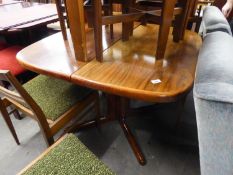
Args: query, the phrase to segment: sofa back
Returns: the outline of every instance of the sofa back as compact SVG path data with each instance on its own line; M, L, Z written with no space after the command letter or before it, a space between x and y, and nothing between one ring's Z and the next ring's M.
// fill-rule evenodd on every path
M203 22L205 25L206 34L204 38L202 47L199 53L198 62L196 70L196 76L194 86L194 98L197 122L199 144L201 172L202 175L233 175L233 39L230 32L228 23L225 23L225 19L220 10L214 7L207 7L204 13Z
M213 6L209 6L204 9L202 21L201 26L201 31L203 32L203 36L205 37L207 33L215 32L216 31L220 31L228 33L232 36L231 29L228 22L222 13L217 7Z

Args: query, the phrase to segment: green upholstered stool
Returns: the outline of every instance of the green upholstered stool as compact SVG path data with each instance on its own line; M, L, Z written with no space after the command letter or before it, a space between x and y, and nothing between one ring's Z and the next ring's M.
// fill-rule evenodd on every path
M27 175L43 175L47 174L72 175L114 175L115 173L113 172L105 165L79 141L77 137L72 134L70 134L59 140L43 154L30 165L20 172L20 174Z
M63 80L50 77L42 75L39 75L22 86L24 87L24 88L40 107L44 113L47 119L54 121L64 113L72 106L83 99L84 98L92 91L89 89L75 85Z

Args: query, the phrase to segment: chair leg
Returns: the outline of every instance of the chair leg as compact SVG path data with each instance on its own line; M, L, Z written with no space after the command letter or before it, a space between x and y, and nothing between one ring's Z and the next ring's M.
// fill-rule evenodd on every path
M113 14L113 4L112 0L109 0L109 9L108 13L110 14L107 14L112 16ZM110 36L112 40L114 37L114 33L113 24L110 24Z
M6 108L1 100L0 101L0 110L5 121L9 129L17 144L18 145L20 145L20 142L19 141L13 125L9 115L6 109Z
M14 110L13 114L15 118L21 120L23 117L19 114L18 110L14 109L15 108L10 107L13 112ZM8 89L9 86L4 82L2 81L0 81L0 86L2 86Z
M41 126L40 125L40 129L42 133L44 139L47 146L47 147L51 146L54 142L54 138L52 137L48 137L47 135Z
M65 23L65 19L61 8L61 4L60 0L55 0L55 2L58 14L59 19L62 32L63 38L65 40L67 40L67 36Z
M173 41L178 42L184 38L184 36L188 21L188 17L190 16L192 10L191 6L193 6L193 0L186 0L184 1L185 0L181 1L181 4L183 8L183 12L179 15L176 16L175 21L173 33Z
M167 43L170 29L171 23L172 25L173 13L176 2L176 0L164 0L162 12L162 20L161 24L159 28L159 33L157 45L156 58L159 59L163 59L164 57Z
M22 117L17 109L13 109L13 114L15 118L19 120L23 119L23 117Z
M134 23L132 22L126 22L122 24L122 40L125 41L129 40L129 37L133 35L133 27ZM133 1L131 0L127 0L123 2L122 5L122 11L123 15L125 13L129 13L129 7L132 7L133 3Z
M102 5L101 0L95 0L93 1L92 2L92 6L94 14L94 31L95 43L95 47L96 57L97 61L102 62L103 60L103 54L102 37Z

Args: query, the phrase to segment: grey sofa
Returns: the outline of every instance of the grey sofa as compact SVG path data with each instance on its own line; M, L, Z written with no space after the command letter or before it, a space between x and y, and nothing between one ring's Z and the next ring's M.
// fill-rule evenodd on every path
M194 87L194 98L198 130L199 146L200 157L201 175L233 175L233 40L230 28L226 20L219 9L215 7L209 7L204 10L203 22L202 26L204 35L202 47L199 54L198 62L196 72L196 77Z

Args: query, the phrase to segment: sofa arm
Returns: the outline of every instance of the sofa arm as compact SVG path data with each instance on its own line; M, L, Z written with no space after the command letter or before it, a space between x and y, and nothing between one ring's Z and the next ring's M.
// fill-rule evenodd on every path
M220 31L225 32L231 35L232 35L231 30L231 29L228 22L222 13L217 7L213 6L210 6L206 7L203 13L203 15L201 27L201 30L203 33L204 38L208 33L217 32L215 31Z
M200 155L201 173L203 175L233 175L233 37L227 32L222 31L223 26L226 26L225 30L230 30L229 26L221 12L214 7L206 8L203 20L203 22L206 26L207 31L214 28L219 29L208 33L204 38L202 47L199 53L194 86L194 98L197 122ZM214 11L214 13L210 12Z
M208 34L204 40L198 56L198 62L196 70L196 75L194 89L194 96L199 98L211 100L216 101L228 102L233 103L233 38L229 35L223 32L216 32Z

